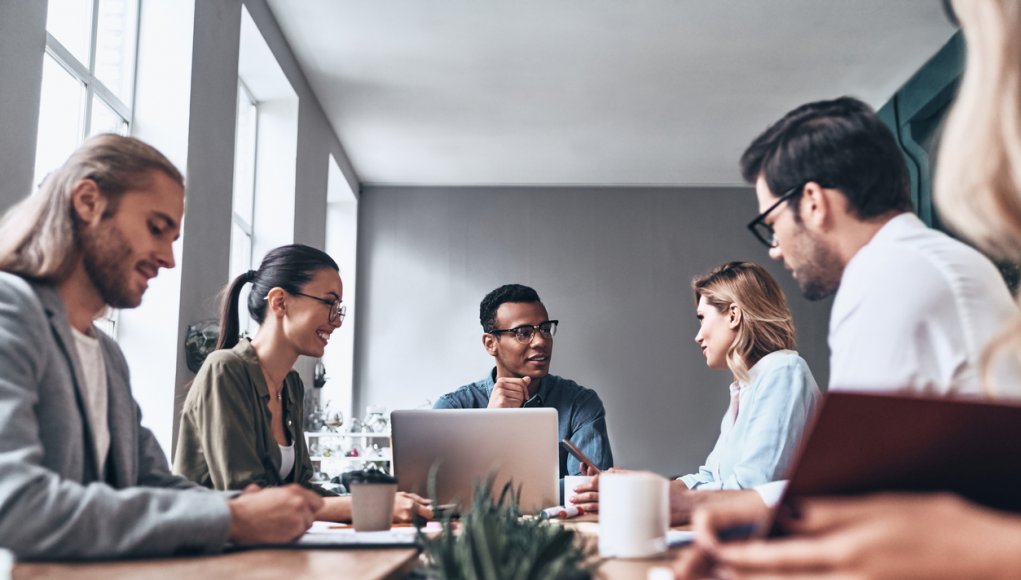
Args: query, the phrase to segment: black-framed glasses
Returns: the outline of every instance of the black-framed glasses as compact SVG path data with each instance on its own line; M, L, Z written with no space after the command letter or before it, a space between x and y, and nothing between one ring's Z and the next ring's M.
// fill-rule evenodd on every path
M340 300L323 298L299 292L293 292L292 294L312 299L330 307L329 316L329 321L332 323L337 322L338 324L343 323L346 316L347 306L342 304Z
M539 332L543 337L548 339L554 336L559 322L558 320L550 320L536 325L523 325L510 329L494 329L489 331L490 334L498 335L504 333L512 333L514 337L518 342L525 343L530 343L533 339L536 332Z
M769 248L777 247L778 243L773 227L764 221L776 208L803 189L804 184L792 188L783 194L777 201L748 224L747 227L755 236L760 241Z

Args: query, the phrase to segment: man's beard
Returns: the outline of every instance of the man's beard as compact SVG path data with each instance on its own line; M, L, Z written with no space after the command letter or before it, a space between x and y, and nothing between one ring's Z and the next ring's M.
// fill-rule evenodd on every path
M89 279L107 305L114 308L135 308L141 303L141 293L134 294L131 288L130 279L134 270L130 262L132 252L129 241L116 226L109 222L105 224L101 223L99 228L83 228L80 232L81 247L84 269Z
M799 244L803 261L794 271L796 280L804 297L811 301L817 301L833 295L839 287L843 271L839 258L835 252L821 240L805 231L799 240Z

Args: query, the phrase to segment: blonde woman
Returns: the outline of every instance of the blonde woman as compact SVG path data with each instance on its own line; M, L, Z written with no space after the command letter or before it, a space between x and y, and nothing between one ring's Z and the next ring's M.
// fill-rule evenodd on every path
M729 371L733 381L729 386L731 402L722 420L720 435L714 448L697 472L679 478L679 483L691 490L747 489L783 478L795 452L803 430L819 399L820 392L807 364L795 351L795 329L785 297L773 277L761 266L748 262L729 262L692 281L692 286L700 328L695 337L709 368Z
M687 524L694 505L710 502L765 508L762 499L751 488L782 479L792 459L803 431L820 397L819 388L807 364L795 351L795 327L783 293L773 277L761 266L748 262L729 262L693 280L692 287L700 328L695 338L710 368L729 371L732 377L730 404L722 419L720 435L714 448L698 471L672 481L670 489L670 518L672 526ZM598 511L598 481L576 487L571 501L588 512Z
M696 512L694 519L698 549L689 551L676 570L681 577L702 577L703 556L709 556L720 576L750 578L764 577L921 578L1013 578L1021 571L1021 516L994 511L949 494L882 494L863 498L814 499L802 502L795 538L720 545L714 538L715 531L748 521L747 512L722 506ZM957 0L953 3L967 43L966 71L955 104L943 132L935 182L936 199L942 218L967 238L994 255L1018 261L1021 257L1021 3L1016 0ZM984 388L991 396L1021 382L1017 369L1021 355L1021 327L1016 324L990 343L985 359L985 374Z

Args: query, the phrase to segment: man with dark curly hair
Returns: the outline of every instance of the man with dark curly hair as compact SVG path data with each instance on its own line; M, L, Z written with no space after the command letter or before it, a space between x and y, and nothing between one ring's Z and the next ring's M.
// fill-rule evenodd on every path
M546 309L535 290L519 284L507 284L488 293L480 304L480 321L483 328L482 341L485 349L495 359L495 367L483 378L440 397L433 406L438 409L467 408L505 408L538 407L555 408L558 412L558 430L560 439L568 439L578 447L602 470L612 467L613 461L606 425L604 407L596 392L572 381L549 373L557 320L550 320ZM578 460L561 449L559 467L561 476L584 473L584 468Z

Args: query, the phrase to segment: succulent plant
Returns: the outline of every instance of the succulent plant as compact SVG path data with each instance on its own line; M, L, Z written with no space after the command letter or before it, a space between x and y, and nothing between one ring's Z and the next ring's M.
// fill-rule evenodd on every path
M459 525L455 526L449 514L441 519L442 533L430 539L419 530L419 540L427 560L426 577L442 579L503 580L587 579L591 577L598 562L593 548L577 533L543 517L523 517L520 508L520 488L515 492L511 481L506 483L497 498L492 494L495 479L491 476L476 485L471 509L461 517Z

